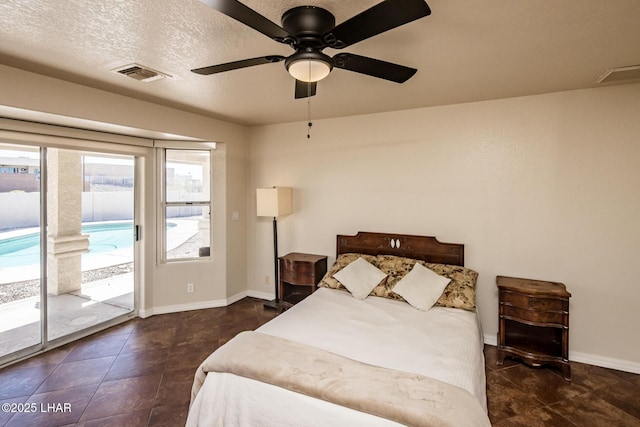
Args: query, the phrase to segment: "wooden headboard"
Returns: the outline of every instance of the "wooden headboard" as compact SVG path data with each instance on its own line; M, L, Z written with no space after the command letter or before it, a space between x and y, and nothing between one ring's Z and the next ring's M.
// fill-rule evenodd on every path
M337 255L345 253L359 253L371 255L393 255L422 260L428 262L464 266L464 244L441 243L434 237L366 232L358 232L355 236L337 235Z

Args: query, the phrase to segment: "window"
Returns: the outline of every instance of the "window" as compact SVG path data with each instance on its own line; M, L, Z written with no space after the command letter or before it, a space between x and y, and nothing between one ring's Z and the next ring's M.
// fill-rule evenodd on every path
M162 229L162 261L167 262L210 257L211 227L211 149L184 149L160 148L159 152L161 175L161 199L162 206L160 210L162 217L160 222Z

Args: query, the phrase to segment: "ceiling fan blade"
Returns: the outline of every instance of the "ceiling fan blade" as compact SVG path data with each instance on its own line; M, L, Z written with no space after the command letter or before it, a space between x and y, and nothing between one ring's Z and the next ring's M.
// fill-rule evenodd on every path
M237 61L216 65L193 69L191 71L198 74L205 75L209 75L248 67L270 63L280 62L286 58L284 56L274 55L255 58Z
M333 56L334 67L364 74L383 79L399 83L403 83L414 75L418 71L416 69L384 61L371 58L348 53L341 53Z
M431 11L425 0L386 0L340 24L323 36L325 41L332 48L340 49L400 26L420 18L430 15Z
M202 3L226 15L279 42L284 42L285 39L290 37L287 31L276 24L245 5L236 0L198 0Z
M295 99L305 98L311 96L315 96L316 92L317 82L305 82L296 80L295 89Z

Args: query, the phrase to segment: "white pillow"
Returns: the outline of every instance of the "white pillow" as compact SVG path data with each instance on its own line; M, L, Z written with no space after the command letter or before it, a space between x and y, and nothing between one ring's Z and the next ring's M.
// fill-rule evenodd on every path
M358 258L336 273L333 277L349 290L354 297L361 300L366 298L370 293L387 275L363 258Z
M439 275L423 265L416 263L411 271L398 282L393 289L393 292L400 295L410 304L417 309L425 311L428 310L437 302L445 288L450 283L451 279Z

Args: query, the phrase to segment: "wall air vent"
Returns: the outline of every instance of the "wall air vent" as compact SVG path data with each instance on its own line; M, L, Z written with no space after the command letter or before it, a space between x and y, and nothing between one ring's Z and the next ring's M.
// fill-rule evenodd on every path
M598 78L595 82L596 84L615 83L631 83L631 80L640 81L640 65L635 65L631 66L618 67L609 69Z
M121 74L139 81L146 82L150 82L166 78L171 76L165 73L160 72L152 69L148 67L137 64L131 64L111 70L111 71L116 73Z

